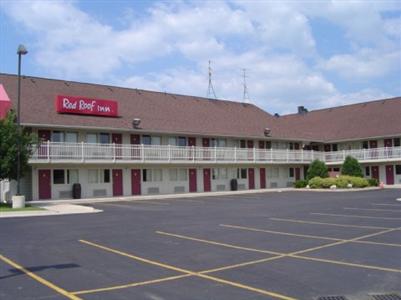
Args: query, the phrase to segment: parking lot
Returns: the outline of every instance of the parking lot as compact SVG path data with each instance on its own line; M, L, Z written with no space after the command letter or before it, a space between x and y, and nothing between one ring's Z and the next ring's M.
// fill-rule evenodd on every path
M358 192L301 192L263 193L240 195L94 204L96 208L103 209L103 213L65 216L0 219L0 299L183 299L322 299L327 300L354 299L400 299L401 287L401 202L394 201L401 196L401 191L393 189Z

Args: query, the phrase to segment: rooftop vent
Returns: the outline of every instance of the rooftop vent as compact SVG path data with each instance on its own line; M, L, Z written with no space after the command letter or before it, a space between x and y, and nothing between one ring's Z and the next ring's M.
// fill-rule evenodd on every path
M269 128L265 128L264 131L264 135L267 137L271 135L271 129Z
M138 129L140 129L140 126L139 128L141 121L141 119L139 118L134 118L132 123L133 127L133 128Z
M302 115L307 113L309 111L303 106L298 106L298 114L301 114Z
M277 118L281 116L277 113L275 113L274 116L275 117Z

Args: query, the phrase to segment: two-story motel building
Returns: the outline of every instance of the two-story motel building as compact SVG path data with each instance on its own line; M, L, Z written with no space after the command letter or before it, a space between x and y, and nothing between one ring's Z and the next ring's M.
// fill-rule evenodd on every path
M29 162L31 170L23 179L22 189L28 200L72 198L72 184L80 182L84 198L195 192L220 191L230 190L230 180L235 178L238 182L238 189L260 189L292 186L293 182L304 177L311 160L318 159L325 161L333 175L337 173L346 155L355 156L362 165L366 177L373 177L388 185L401 184L401 98L386 99L307 112L303 107L298 107L298 113L284 116L272 115L251 104L101 85L23 76L22 81L21 114L21 123L39 136L40 142ZM0 74L0 118L11 107L16 107L17 89L17 75Z

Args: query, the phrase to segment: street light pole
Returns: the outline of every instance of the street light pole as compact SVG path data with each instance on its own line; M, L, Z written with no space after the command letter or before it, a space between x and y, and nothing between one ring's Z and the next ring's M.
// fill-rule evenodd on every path
M18 132L17 145L17 194L19 197L20 193L20 180L21 164L20 159L21 145L20 136L21 132L20 119L20 108L21 86L21 67L22 55L26 55L28 52L24 45L20 44L17 50L18 58L18 82L17 103L17 128Z

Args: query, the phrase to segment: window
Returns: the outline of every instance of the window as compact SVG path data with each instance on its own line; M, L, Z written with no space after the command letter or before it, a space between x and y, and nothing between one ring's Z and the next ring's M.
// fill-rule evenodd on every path
M336 167L332 169L334 170L332 171L336 172L340 172L340 168Z
M110 143L110 135L107 133L100 133L99 136L99 143L103 144L107 144Z
M145 145L151 145L151 137L148 135L143 135L142 139L142 143Z
M368 149L369 148L368 145L368 141L363 141L362 144L362 148L364 149Z
M292 150L294 149L294 144L293 143L289 143L289 149Z
M89 143L97 143L97 135L94 133L87 133L86 138L86 142Z
M212 179L216 180L223 179L227 179L228 177L228 173L227 168L213 168L212 171Z
M88 172L88 182L91 183L110 183L110 170L108 169L99 170L95 169L89 169Z
M63 169L59 169L57 170L53 170L53 183L56 184L64 184L65 182L65 174Z
M401 143L400 138L394 138L394 147L400 147L401 145Z
M52 142L64 142L64 133L60 131L54 131L52 132L52 136L51 138Z
M187 179L187 170L185 169L169 169L169 180L172 181L186 181Z
M272 167L267 169L268 171L268 179L269 177L272 178L278 178L279 176L279 167Z
M243 169L237 169L237 179L246 179L247 177L247 169L245 168L241 168Z
M294 168L289 168L289 177L292 178L294 177Z
M88 169L88 183L98 183L98 170L94 170L90 169L89 171Z
M185 146L187 145L186 138L184 137L178 137L178 146Z
M151 139L151 144L154 145L161 145L161 137L157 136L152 136Z
M338 145L336 144L332 144L332 151L338 151Z
M396 165L395 168L396 175L401 175L401 165Z
M79 179L78 170L74 169L75 170L67 170L67 184L70 184L79 183Z
M368 166L366 167L365 168L365 176L370 176L370 167Z
M68 143L77 143L78 141L78 136L76 132L66 132L65 135L65 142Z
M157 182L162 181L162 170L160 169L143 169L143 181L146 182Z
M168 145L177 146L177 141L176 137L169 137L168 141Z
M271 149L272 147L271 141L266 141L266 149Z

